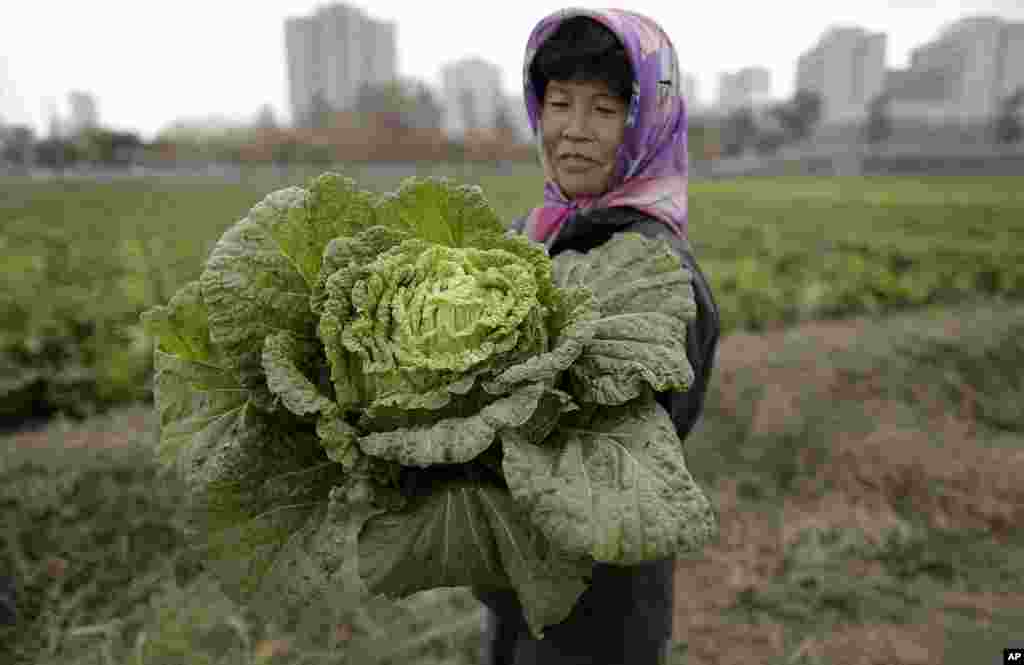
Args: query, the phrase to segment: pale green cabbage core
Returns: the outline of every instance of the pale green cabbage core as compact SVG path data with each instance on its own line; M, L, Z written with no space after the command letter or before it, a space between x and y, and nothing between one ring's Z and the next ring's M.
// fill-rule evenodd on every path
M536 282L531 268L514 255L500 250L486 250L428 245L420 241L407 241L400 246L382 256L368 268L370 275L354 285L351 298L356 315L343 334L344 347L363 358L365 373L382 373L424 369L462 373L468 371L482 362L515 346L518 339L518 330L538 303Z

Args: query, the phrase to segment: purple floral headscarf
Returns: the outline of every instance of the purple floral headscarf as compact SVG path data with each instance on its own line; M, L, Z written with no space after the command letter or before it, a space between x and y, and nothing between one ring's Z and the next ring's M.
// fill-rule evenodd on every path
M528 39L523 71L525 103L530 124L536 138L546 181L543 205L530 211L524 228L531 239L551 245L565 221L575 212L617 206L633 207L665 223L685 238L687 231L687 120L685 104L681 92L678 59L668 36L653 20L632 12L614 9L600 10L570 8L555 12L538 23ZM540 125L541 101L532 87L528 70L538 49L563 21L576 16L586 16L599 22L611 30L623 44L630 60L635 77L623 142L619 149L608 191L601 196L566 199L555 181L554 173L545 156Z

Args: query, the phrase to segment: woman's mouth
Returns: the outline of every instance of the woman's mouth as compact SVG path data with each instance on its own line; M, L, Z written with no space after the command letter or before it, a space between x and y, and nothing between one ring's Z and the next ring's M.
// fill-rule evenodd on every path
M584 156L576 154L569 154L561 156L560 160L560 164L565 168L569 170L585 170L594 166L596 162Z

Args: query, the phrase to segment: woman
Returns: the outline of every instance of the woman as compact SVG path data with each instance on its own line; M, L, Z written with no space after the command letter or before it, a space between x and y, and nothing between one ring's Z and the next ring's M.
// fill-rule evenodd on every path
M614 233L629 231L667 239L694 276L693 286L698 308L697 320L688 327L686 349L696 377L692 388L684 393L661 393L657 398L671 415L681 440L686 438L701 411L719 335L718 313L706 281L696 264L687 239L687 169L686 114L680 90L678 61L669 39L655 22L631 12L574 9L557 12L538 23L528 42L524 71L525 102L532 127L537 137L546 180L543 205L513 224L513 229L545 244L551 256L567 250L586 252L608 241ZM565 622L547 628L545 640L532 640L514 592L477 592L477 597L488 607L483 660L488 665L653 665L664 661L671 637L674 561L668 560L636 566L597 565L589 587Z

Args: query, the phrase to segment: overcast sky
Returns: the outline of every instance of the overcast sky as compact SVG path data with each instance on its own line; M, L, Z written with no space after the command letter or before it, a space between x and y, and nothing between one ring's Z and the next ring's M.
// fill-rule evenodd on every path
M0 10L0 116L8 122L27 122L43 132L50 103L65 116L69 90L82 89L97 96L101 125L138 131L147 139L176 119L218 114L249 120L263 103L272 105L280 120L289 121L285 67L283 23L286 17L309 14L326 3L309 0L177 0L173 2L12 0ZM698 96L704 104L714 100L719 72L757 64L771 69L774 96L781 98L792 94L796 59L831 25L856 25L888 34L888 66L903 67L912 48L935 37L940 28L965 15L990 14L1024 21L1024 0L780 0L771 3L748 0L633 0L619 5L648 15L660 22L677 46L682 68L698 77ZM439 85L439 69L446 61L478 55L501 66L506 92L518 92L520 66L526 39L535 22L552 11L567 6L605 7L611 3L565 3L537 0L448 2L444 0L363 0L348 3L367 10L372 17L397 22L398 73Z

